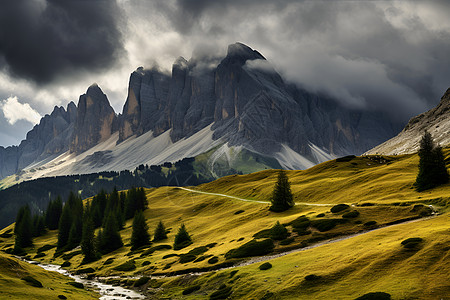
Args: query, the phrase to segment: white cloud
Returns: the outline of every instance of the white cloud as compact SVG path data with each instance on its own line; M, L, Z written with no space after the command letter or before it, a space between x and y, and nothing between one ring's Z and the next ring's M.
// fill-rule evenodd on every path
M41 118L39 113L35 110L27 103L23 104L19 102L17 97L13 97L11 96L6 99L1 101L0 105L0 109L2 110L4 115L7 120L11 125L15 124L19 120L25 120L33 124L38 124Z

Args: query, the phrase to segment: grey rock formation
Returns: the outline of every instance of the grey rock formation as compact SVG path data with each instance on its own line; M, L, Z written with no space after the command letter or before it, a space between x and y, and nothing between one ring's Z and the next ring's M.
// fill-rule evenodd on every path
M72 135L77 114L75 103L70 102L66 110L62 107L55 107L52 113L43 117L38 125L35 125L33 129L27 133L26 139L22 141L20 145L6 148L0 147L0 178L13 174L34 162L38 162L62 153L69 149L70 139Z
M293 85L286 84L279 74L274 70L260 53L241 43L229 45L227 55L217 65L205 64L205 58L197 58L187 61L180 56L173 65L171 78L154 69L150 70L138 69L131 75L129 93L122 113L123 119L120 123L120 142L133 135L140 135L151 129L156 136L169 129L173 142L192 135L213 122L214 139L221 138L233 145L243 145L246 149L267 155L272 155L281 150L283 144L314 162L318 162L311 149L312 144L335 156L358 154L391 137L401 129L401 125L389 119L389 117L378 112L352 110L342 106L335 100L323 95L312 94Z
M89 87L86 93L80 96L77 111L77 115L73 135L71 136L70 149L71 152L80 153L85 151L98 144L99 142L107 140L112 134L117 117L106 96L98 86L97 84L94 84Z
M450 89L449 87L442 97L439 104L434 108L411 119L402 131L397 136L366 152L366 154L378 154L391 155L413 153L418 151L420 144L420 140L426 130L431 134L435 142L442 146L446 146L450 145Z

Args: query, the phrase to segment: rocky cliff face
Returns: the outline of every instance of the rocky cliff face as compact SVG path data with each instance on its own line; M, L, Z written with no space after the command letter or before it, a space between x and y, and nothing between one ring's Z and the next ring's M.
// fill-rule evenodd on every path
M400 126L381 113L375 112L351 110L340 105L334 99L309 93L292 85L286 84L279 74L274 70L260 53L240 43L229 45L227 56L217 65L208 65L197 59L186 60L180 57L173 64L171 77L154 69L150 70L138 69L131 76L128 97L123 110L123 118L120 124L120 142L133 135L140 135L151 130L155 136L169 130L173 142L190 136L213 122L214 139L222 138L231 145L241 145L250 150L267 155L280 151L284 144L314 162L318 162L311 149L313 144L334 156L345 155L351 153L358 154L391 137L400 130Z
M115 113L106 96L96 84L94 84L88 88L87 93L80 96L77 111L77 116L73 133L70 144L70 152L81 153L89 149L99 143L99 142L107 140L115 129L116 117Z
M336 156L359 154L391 137L400 130L400 126L381 113L348 109L327 96L314 94L285 82L260 53L241 43L229 45L226 57L221 59L210 57L194 57L188 61L181 57L174 62L171 75L166 74L155 68L149 69L139 68L130 75L128 94L121 116L116 115L106 96L97 85L91 85L85 94L80 96L78 106L72 103L65 109L56 107L52 114L44 117L27 136L19 147L0 148L0 177L4 177L44 159L67 152L76 155L86 154L79 159L88 158L95 161L97 157L104 157L100 165L91 161L79 162L83 167L71 166L71 170L85 170L90 166L116 166L134 168L137 164L158 161L157 157L180 159L186 156L226 144L225 148L232 152L233 146L267 157L276 158L281 165L287 168L305 168ZM117 151L108 148L109 153L90 153L91 148L113 136L118 144L127 143ZM146 161L139 161L139 156L127 165L127 149L141 152ZM159 155L166 148L186 140L184 147L173 147L171 155ZM139 145L129 145L131 136L140 136ZM149 157L150 147L158 154ZM159 145L153 145L152 139L156 142L158 137ZM188 151L180 151L190 144Z
M448 146L450 142L450 87L442 97L440 103L434 108L411 119L402 131L397 136L366 152L366 154L377 154L392 155L412 153L417 152L420 146L420 140L426 130L431 134L435 142L443 146Z
M69 142L72 135L77 114L75 103L71 102L67 105L67 110L62 107L55 107L52 113L43 117L38 125L35 125L33 129L27 133L26 139L22 141L20 145L4 148L0 146L0 177L2 178L12 174L36 161L40 161L50 157L64 152L68 150Z

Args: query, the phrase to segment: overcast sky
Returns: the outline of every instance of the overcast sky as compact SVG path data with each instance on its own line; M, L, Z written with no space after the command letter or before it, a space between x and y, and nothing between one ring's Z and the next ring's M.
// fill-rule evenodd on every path
M177 56L225 55L228 44L239 41L261 52L283 77L298 84L311 91L324 92L351 106L369 109L379 108L397 112L399 117L404 119L422 112L438 103L440 97L450 85L450 1L377 1L225 0L220 1L202 0L15 0L0 0L0 146L18 144L41 117L52 111L55 105L67 106L70 101L78 102L79 95L84 93L89 85L95 82L103 89L117 113L121 112L126 96L129 74L139 66L150 67L157 65L168 72Z

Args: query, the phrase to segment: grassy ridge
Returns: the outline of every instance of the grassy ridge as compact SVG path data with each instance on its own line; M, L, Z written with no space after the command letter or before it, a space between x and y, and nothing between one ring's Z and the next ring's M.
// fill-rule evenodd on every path
M91 264L81 265L82 256L73 251L74 257L53 257L55 249L50 249L38 260L58 264L70 262L68 269L74 271L84 268L93 268L97 276L124 275L150 275L156 273L174 273L195 269L204 269L226 262L225 253L252 240L255 233L273 226L276 221L286 225L303 214L313 221L317 220L340 219L345 212L356 209L360 215L323 233L311 227L312 232L304 236L297 236L288 225L294 239L294 244L283 246L276 242L276 252L336 236L354 233L370 229L363 224L375 220L378 226L417 216L418 212L413 208L416 203L432 204L444 214L434 218L381 229L346 240L277 258L270 261L273 267L265 271L260 271L257 264L236 268L238 274L230 278L230 270L198 276L189 276L152 280L147 284L156 299L167 296L180 298L185 286L193 285L201 287L185 297L193 299L206 299L224 284L228 286L222 290L228 292L231 286L233 299L248 297L259 299L273 292L276 299L353 299L367 292L382 291L390 293L394 299L427 298L438 299L450 290L445 280L448 269L450 239L449 234L450 221L448 212L450 193L450 184L422 193L415 192L413 184L417 171L418 158L414 155L393 157L359 157L347 162L330 161L304 171L288 171L296 202L325 203L373 203L373 206L354 206L341 213L334 214L330 212L331 206L313 206L297 205L291 210L281 213L268 212L269 203L246 202L224 197L191 192L172 187L148 189L149 208L144 213L151 231L161 219L170 231L169 239L152 245L172 245L174 236L181 223L185 224L193 239L193 245L181 250L161 249L145 253L146 249L130 252L131 219L121 232L125 246ZM268 170L246 175L229 176L195 188L202 191L226 194L248 199L268 201L277 175L276 170ZM56 244L56 230L34 240L35 246L27 250L31 258L35 256L39 247ZM196 257L206 257L198 261L180 262L180 255L188 253L199 247L213 244ZM401 241L413 237L420 237L425 240L418 250L406 251L401 245ZM0 249L6 250L14 240L10 238L0 238ZM127 262L133 266L129 271L122 271L117 268ZM304 277L313 274L321 277L315 281L305 281ZM216 263L207 262L214 257L218 258ZM124 279L127 284L132 284L132 280ZM450 152L447 148L445 152L448 159Z

